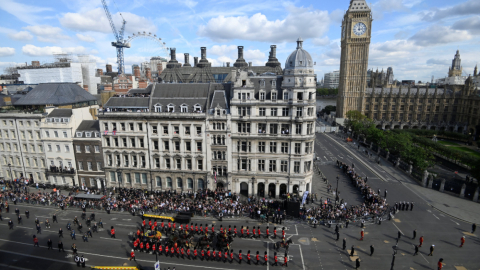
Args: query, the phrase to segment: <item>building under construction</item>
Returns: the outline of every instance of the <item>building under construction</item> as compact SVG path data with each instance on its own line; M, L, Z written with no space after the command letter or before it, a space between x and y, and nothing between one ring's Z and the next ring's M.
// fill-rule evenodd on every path
M40 64L40 61L32 61L31 65L17 67L18 73L20 75L19 80L27 84L51 83L60 82L76 83L92 94L97 94L97 84L100 83L100 78L95 77L96 66L96 62L90 59L89 55L77 55L77 60L73 60L68 54L59 54L55 56L55 61L51 63Z

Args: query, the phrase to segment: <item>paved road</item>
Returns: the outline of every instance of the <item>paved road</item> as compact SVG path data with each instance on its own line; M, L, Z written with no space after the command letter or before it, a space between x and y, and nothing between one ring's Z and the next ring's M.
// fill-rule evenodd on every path
M392 254L392 248L395 244L398 230L403 234L398 244L398 252L395 262L395 269L436 269L436 264L439 258L444 258L445 269L461 269L476 270L480 268L480 259L475 255L480 247L480 240L478 236L465 233L470 231L470 225L446 216L427 205L420 196L410 190L405 183L412 182L398 175L388 176L381 172L381 167L364 157L360 158L358 150L351 148L344 149L342 143L324 134L318 134L316 149L318 156L324 156L331 160L337 157L349 163L355 163L356 170L369 177L368 183L376 189L388 190L388 200L391 204L397 201L415 201L414 211L401 211L395 215L395 219L378 224L367 225L365 241L359 241L360 229L357 223L340 230L340 239L346 238L348 250L353 244L356 249L356 255L361 259L361 269L390 269ZM66 252L51 251L46 248L47 239L52 238L55 248L58 242L57 230L61 227L65 230L66 223L73 220L74 216L80 216L80 211L71 210L63 211L49 207L29 207L30 219L23 218L23 225L17 225L16 219L12 213L15 208L12 204L10 214L3 213L4 220L0 222L0 269L76 269L70 250L71 243L76 242L80 254L84 254L87 259L87 266L98 265L138 265L146 269L152 269L156 256L137 252L137 263L131 262L127 259L132 246L129 234L139 226L141 219L125 213L96 213L97 220L102 218L106 229L91 237L88 243L84 243L78 233L76 241L70 239L66 231L63 240ZM355 264L343 249L341 240L337 242L333 234L334 228L320 227L315 229L302 223L287 222L287 237L294 241L289 253L289 269L353 269ZM282 267L253 265L217 262L196 261L159 256L163 269L175 267L179 270L184 269L278 269ZM333 163L325 163L319 166L331 183L336 182L335 177L339 175L339 184L340 196L350 204L359 204L362 200L357 191ZM240 248L244 255L249 249L252 253L268 251L270 262L273 258L273 239L235 239L232 246L236 254ZM43 229L42 234L38 235L41 248L33 247L34 220L36 216L42 221L51 216L56 212L60 223L53 224L51 229ZM233 220L225 220L221 222L217 221L215 227L231 225L258 226L257 221L247 219ZM422 234L426 240L418 256L413 256L413 246ZM319 177L314 177L314 189L324 189L325 185ZM107 230L112 224L116 227L117 239L111 239ZM8 230L6 218L13 218L15 222L15 230ZM458 247L462 235L467 236L466 245L462 248ZM434 256L427 256L429 246L435 244ZM369 245L374 245L375 253L370 258ZM417 239L411 240L413 229L417 229ZM22 214L25 210L27 205L18 205ZM205 223L204 219L194 219L193 222ZM266 225L261 225L264 233ZM270 228L276 226L271 223ZM454 268L460 266L465 268Z

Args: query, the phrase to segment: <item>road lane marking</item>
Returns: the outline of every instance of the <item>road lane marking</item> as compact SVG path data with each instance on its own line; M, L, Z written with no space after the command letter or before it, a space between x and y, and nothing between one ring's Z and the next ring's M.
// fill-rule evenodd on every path
M119 224L114 224L117 226L122 226L133 227L137 227L137 225L133 225Z
M451 219L450 220L456 224L458 227L460 224L456 222Z
M441 219L434 214L431 215L435 216L439 221Z
M121 241L123 240L115 238L111 238L100 237L101 239L112 240Z
M210 269L225 270L237 270L231 267L227 268L222 268L206 266L194 265L181 264L174 262L166 262L162 261L162 264L166 264L176 266L182 266L200 268ZM99 253L91 253L83 252L81 253L87 255L96 256L110 258L122 260L126 260L128 258L124 257L119 257L107 255L97 254ZM8 242L13 243L24 245L32 247L31 243L16 242L14 241L4 239L0 239L0 241ZM150 263L155 263L155 261L146 260L142 259L137 259L137 261L145 262ZM65 261L57 261L59 262L72 264L76 264L77 263ZM20 255L33 257L33 255L26 255L21 253L17 253ZM53 260L55 259L50 259L43 257L37 257L41 259ZM47 246L38 246L41 248L47 248ZM9 252L9 251L0 250L0 252ZM73 252L70 250L66 250L66 252Z
M398 230L403 236L405 234L397 227L395 223L392 223Z
M67 261L53 259L40 256L38 256L27 254L19 253L10 251L0 250L0 252L2 252L17 255L25 257L31 257L33 258L47 260L61 263L70 264L76 265L76 263ZM8 266L9 268L16 269L26 269L24 268L18 268L20 267L13 268L12 266Z

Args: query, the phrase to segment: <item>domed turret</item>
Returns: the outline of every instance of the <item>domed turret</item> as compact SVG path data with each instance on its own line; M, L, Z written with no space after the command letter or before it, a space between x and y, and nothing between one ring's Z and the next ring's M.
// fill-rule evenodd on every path
M309 53L302 48L303 45L303 41L300 37L297 41L297 46L296 50L292 52L288 58L287 58L285 66L285 70L304 69L313 69L313 63L314 65L312 58Z

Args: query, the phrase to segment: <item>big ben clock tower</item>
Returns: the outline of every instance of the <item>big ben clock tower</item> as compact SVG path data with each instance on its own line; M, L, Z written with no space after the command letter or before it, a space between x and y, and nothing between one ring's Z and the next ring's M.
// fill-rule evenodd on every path
M348 111L353 110L357 110L364 113L364 97L367 84L366 80L368 64L369 48L371 37L372 16L371 11L365 0L351 0L348 11L345 13L342 24L340 72L339 90L337 100L337 118L337 122L342 123Z

